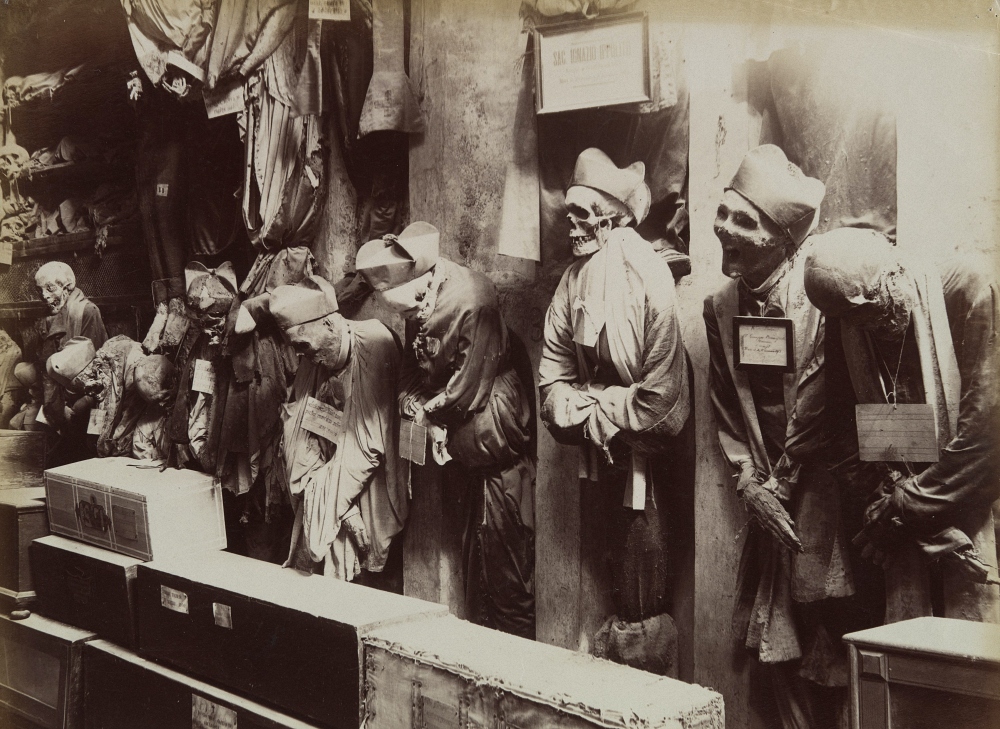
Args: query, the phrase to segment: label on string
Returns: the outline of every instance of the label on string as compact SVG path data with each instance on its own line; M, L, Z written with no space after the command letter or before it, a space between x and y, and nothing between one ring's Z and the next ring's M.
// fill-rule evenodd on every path
M868 462L937 462L939 458L937 433L933 408L928 404L858 404L856 408L856 415L860 460Z
M350 0L309 0L308 11L308 18L317 20L350 21Z
M338 441L344 429L343 420L343 412L313 397L308 397L302 421L302 428L334 443Z
M96 407L91 409L87 430L87 435L100 435L103 429L106 415L106 410Z
M426 461L427 439L427 428L412 421L404 418L400 425L399 448L401 457L423 467Z
M210 361L202 359L197 359L195 363L192 384L192 390L206 394L214 394L216 383L216 375L214 367Z

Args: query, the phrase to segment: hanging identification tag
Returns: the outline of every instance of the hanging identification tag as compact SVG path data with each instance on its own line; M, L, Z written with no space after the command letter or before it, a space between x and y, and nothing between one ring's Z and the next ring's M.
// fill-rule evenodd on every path
M860 460L870 462L937 462L939 458L937 433L933 408L927 404L858 404L856 408L856 415Z
M307 401L302 421L302 428L332 442L336 443L344 429L343 420L343 412L310 396Z
M213 364L209 360L198 359L195 363L192 385L192 390L206 394L214 394L216 382L216 375Z
M427 428L412 421L404 418L400 424L399 448L401 457L423 467L426 461L427 437Z
M309 0L308 7L308 15L309 19L319 20L350 21L350 0Z
M96 408L91 409L87 430L87 435L100 435L103 429L105 420L106 412L103 408Z
M785 372L794 372L795 368L792 320L787 318L769 317L734 316L733 321L733 342L734 364L737 369L769 369Z

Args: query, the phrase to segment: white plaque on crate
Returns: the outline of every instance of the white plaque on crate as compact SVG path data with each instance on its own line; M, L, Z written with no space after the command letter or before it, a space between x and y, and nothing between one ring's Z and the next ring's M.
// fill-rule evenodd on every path
M237 711L216 703L196 694L192 694L192 729L237 729Z
M648 21L645 13L631 13L623 15L535 27L534 48L536 79L536 112L540 114L596 107L645 102L650 100Z
M161 598L161 606L172 611L185 614L189 614L189 603L188 594L161 584L160 590Z

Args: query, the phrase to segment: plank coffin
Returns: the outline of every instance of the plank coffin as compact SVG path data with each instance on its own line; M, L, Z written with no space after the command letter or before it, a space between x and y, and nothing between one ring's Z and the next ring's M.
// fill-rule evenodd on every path
M361 637L369 628L447 613L446 607L318 576L311 575L224 552L212 552L195 559L141 564L137 572L137 609L140 654L324 727L356 727L360 725L362 684Z
M97 636L90 632L77 629L37 615L32 615L24 620L16 621L0 616L0 706L45 729L78 729L83 726L82 699L82 645Z
M242 729L314 729L311 725L268 708L262 705L151 662L131 652L104 640L95 640L84 647L85 707L86 729L135 729L141 727L155 727L159 729L204 729L232 726Z
M649 729L724 729L723 697L711 690L608 662L579 653L511 636L449 616L376 629L365 635L365 693L366 729L540 729L544 728L579 729L642 727Z
M79 628L92 631L101 637L126 647L135 648L134 583L139 560L54 535L33 541L30 548L32 572L38 600L37 611L45 616Z
M29 546L33 540L49 533L46 511L44 489L40 487L0 490L0 609L5 613L15 609L33 606L36 598L29 561Z
M92 459L44 471L50 528L52 532L146 561L156 558L171 558L212 550L223 550L227 546L220 484L214 484L211 476L190 470L168 469L160 471L157 463L121 457Z
M0 489L44 487L45 449L45 435L39 432L8 430L0 429Z

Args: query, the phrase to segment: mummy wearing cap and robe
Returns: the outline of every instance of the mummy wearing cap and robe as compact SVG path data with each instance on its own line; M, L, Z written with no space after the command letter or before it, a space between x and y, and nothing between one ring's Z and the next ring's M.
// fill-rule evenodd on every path
M733 280L705 300L704 315L710 354L709 386L722 452L737 474L736 491L751 517L738 575L734 629L765 671L784 728L822 726L837 719L825 713L846 711L847 657L840 640L843 633L879 624L882 616L881 578L849 543L861 526L863 502L850 487L858 478L845 464L857 470L857 442L851 405L841 394L850 386L838 338L826 338L827 322L804 294L803 267L809 252L822 247L825 235L812 235L825 192L823 182L807 176L773 144L750 149L720 202L714 229L722 247L722 272ZM782 320L791 324L790 370L740 366L734 333L735 317ZM837 702L824 691L837 688Z
M452 458L458 466L445 466L452 474L461 469L470 504L465 540L466 609L471 621L524 637L535 638L533 582L534 564L533 495L535 470L532 446L530 399L512 358L511 336L501 314L496 288L486 276L438 256L439 234L435 226L417 221L395 236L369 241L358 251L356 268L386 305L406 320L406 337L401 374L400 407L403 416L429 427L435 460L442 463Z
M295 514L290 551L284 566L379 587L385 584L372 574L384 571L393 539L402 529L408 513L407 472L398 452L397 392L401 352L396 335L378 320L349 321L339 314L333 286L319 276L311 275L294 285L283 285L244 303L236 329L240 333L254 328L262 315L270 316L289 344L303 357L282 412L283 428L282 451Z
M677 675L677 630L669 613L679 536L678 505L693 490L693 429L688 427L691 404L690 377L676 309L674 280L669 266L633 228L649 213L650 195L641 161L621 170L602 151L592 148L580 153L565 199L575 260L564 273L547 312L539 375L543 420L558 442L580 446L580 477L599 482L602 512L607 518L614 606L616 612L596 636L594 654L660 674Z
M950 258L933 271L875 231L845 228L824 235L825 245L811 252L805 263L805 290L813 304L839 325L855 401L869 407L884 405L927 406L933 427L929 463L910 458L887 458L892 477L868 483L865 528L855 539L885 571L886 623L935 614L934 592L943 598L937 608L945 617L995 623L1000 622L1000 591L997 586L996 551L992 505L1000 495L1000 444L995 433L1000 420L1000 353L996 340L999 296L989 260Z

